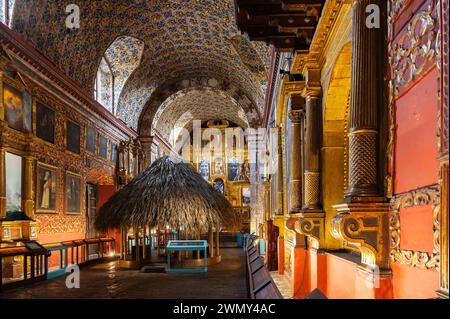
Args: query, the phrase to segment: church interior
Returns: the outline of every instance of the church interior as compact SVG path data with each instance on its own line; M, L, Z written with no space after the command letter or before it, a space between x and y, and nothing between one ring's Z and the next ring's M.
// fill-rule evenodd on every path
M163 298L316 299L448 299L448 214L449 0L137 0L133 1L29 0L0 0L0 298L128 298ZM81 270L81 289L69 289L64 277Z

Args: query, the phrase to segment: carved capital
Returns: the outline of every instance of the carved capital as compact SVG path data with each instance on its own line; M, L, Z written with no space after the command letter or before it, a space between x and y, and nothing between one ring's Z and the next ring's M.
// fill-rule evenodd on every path
M291 121L295 123L301 122L304 116L304 110L300 110L302 109L298 110L293 110L289 111L288 115Z
M332 219L331 228L331 232L334 237L341 240L350 247L356 248L361 252L362 264L368 268L373 269L378 267L382 270L389 270L389 249L390 245L389 236L389 216L388 212L389 208L388 204L384 203L363 203L361 204L344 204L333 206L340 213Z
M319 249L320 243L324 238L324 226L325 218L324 213L309 213L307 214L302 214L298 219L295 224L295 231L303 235L307 236L311 239L313 239L313 244L314 248Z

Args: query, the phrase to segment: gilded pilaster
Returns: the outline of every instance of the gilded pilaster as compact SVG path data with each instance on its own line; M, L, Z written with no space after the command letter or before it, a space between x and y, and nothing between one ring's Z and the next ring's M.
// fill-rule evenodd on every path
M0 219L6 217L7 208L6 197L6 181L5 160L5 151L4 149L0 147Z
M299 213L302 208L302 181L303 169L302 160L303 156L302 147L303 143L302 136L304 117L304 109L299 109L289 111L289 117L291 121L291 139L290 168L290 213Z
M144 154L143 168L145 169L146 168L150 165L151 165L152 157L152 150L153 138L151 137L139 137L139 140L141 144L142 150Z
M23 197L22 204L23 210L26 216L33 219L34 213L34 195L33 191L34 187L33 188L34 166L34 158L30 156L24 156L24 163L23 168L24 172L23 177Z
M284 213L284 185L283 162L283 154L282 131L282 127L278 127L278 161L277 184L277 214L279 215L283 215Z
M354 0L352 9L353 15L352 38L351 92L349 146L349 187L343 204L333 206L340 213L331 221L331 231L333 236L338 239L343 240L346 246L358 249L362 256L362 267L371 270L378 269L382 271L389 271L389 207L385 200L380 193L382 188L378 184L379 176L378 153L378 115L384 101L382 99L384 61L380 58L384 52L386 36L386 26L382 24L381 28L370 28L366 24L367 13L366 8L370 5L377 5L380 9L381 21L386 21L386 0Z

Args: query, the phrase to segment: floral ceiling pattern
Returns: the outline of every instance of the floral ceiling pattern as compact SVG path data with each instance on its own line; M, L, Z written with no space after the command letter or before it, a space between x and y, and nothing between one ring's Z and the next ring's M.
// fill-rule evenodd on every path
M118 102L122 90L126 82L134 70L139 66L142 56L144 48L144 43L138 39L131 37L118 37L105 52L105 57L111 68L114 79L114 108L117 109Z
M231 84L239 88L240 94L251 102L252 106L244 111L260 121L263 110L267 68L270 51L263 43L254 44L238 32L235 21L233 0L145 0L123 1L40 0L41 5L36 5L34 0L16 0L16 8L13 20L12 28L20 33L70 76L79 82L92 92L97 68L103 55L117 38L128 36L143 42L143 53L138 66L125 83L121 83L123 89L119 100L116 114L132 127L138 129L142 118L141 113L155 92L169 91L169 95L179 91L173 90L173 84L196 77L214 78ZM73 2L80 7L80 29L67 30L65 24L66 16L65 7ZM139 55L136 46L118 42L122 52L126 52L124 60L131 59Z
M174 142L173 132L177 131L182 128L186 128L188 131L192 131L193 120L198 120L205 121L217 118L219 114L220 119L225 119L243 128L248 128L248 122L244 111L237 101L232 98L225 92L209 88L203 88L199 89L187 89L179 92L173 95L162 104L156 113L153 124L155 130L159 132L167 141Z

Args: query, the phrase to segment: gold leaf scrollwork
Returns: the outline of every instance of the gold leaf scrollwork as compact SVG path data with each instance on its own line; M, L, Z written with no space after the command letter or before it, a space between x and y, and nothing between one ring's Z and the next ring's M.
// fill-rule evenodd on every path
M439 269L440 251L440 225L439 221L440 209L440 199L439 188L435 186L425 188L413 191L394 197L391 202L390 224L391 246L391 261L410 266L426 269ZM432 253L407 250L400 249L401 230L400 209L431 204L433 212L433 241L434 247Z

